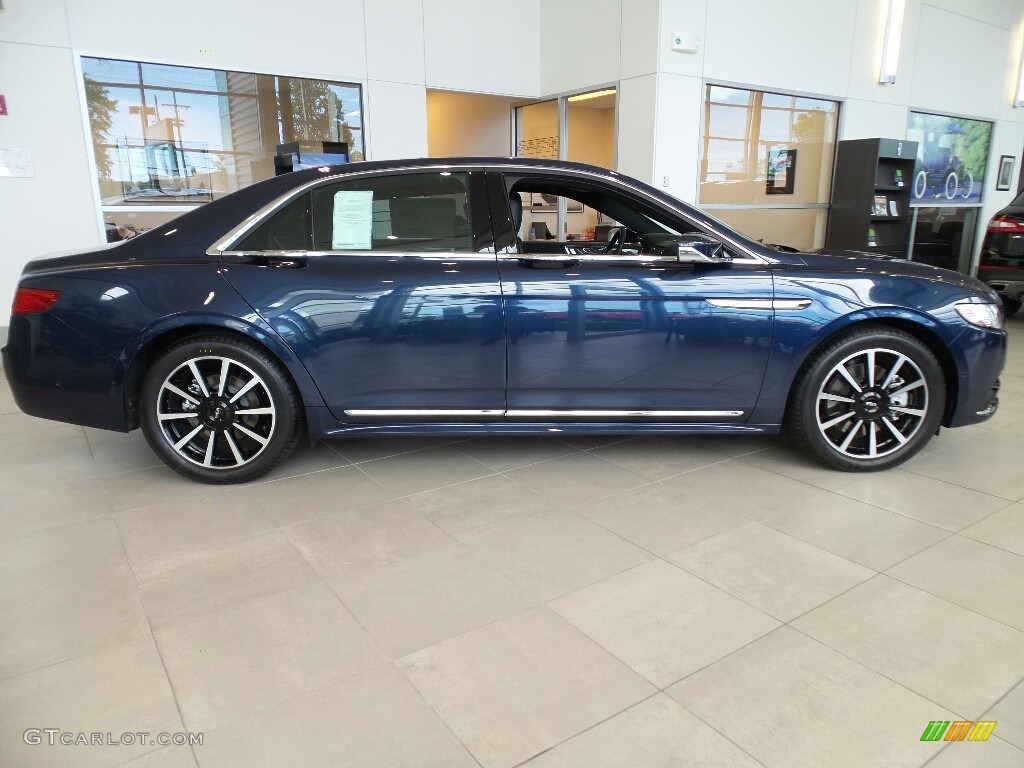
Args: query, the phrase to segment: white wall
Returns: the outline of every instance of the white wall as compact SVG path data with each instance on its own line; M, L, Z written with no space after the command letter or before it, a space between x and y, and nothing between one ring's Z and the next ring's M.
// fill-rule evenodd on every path
M540 0L518 0L513 7L501 0L295 0L283 5L275 0L222 1L178 0L172 4L130 0L5 0L0 16L0 89L6 96L10 115L0 118L0 146L30 149L35 163L35 179L0 178L0 306L8 306L24 262L54 250L96 245L103 240L74 58L86 54L185 65L357 82L364 86L365 140L369 159L427 156L426 88L445 88L531 99L540 94ZM512 35L515 48L501 45Z
M1010 107L1024 30L1024 0L908 0L897 84L878 85L877 76L886 2L879 0L521 0L513 4L498 0L295 0L284 6L272 0L179 0L173 5L132 0L6 0L0 15L0 66L10 114L0 118L0 147L29 148L37 165L35 179L0 179L0 304L8 300L23 262L51 250L96 244L101 238L74 57L86 54L351 81L364 85L367 150L372 159L428 154L427 89L461 91L523 101L610 84L618 85L617 162L619 169L661 186L685 200L696 200L703 100L707 82L822 96L841 101L840 138L905 135L908 110L916 109L990 120L995 122L982 222L1013 196L994 189L999 154L1021 156L1024 145L1024 110ZM671 51L670 39L675 32L697 34L701 44L696 54Z

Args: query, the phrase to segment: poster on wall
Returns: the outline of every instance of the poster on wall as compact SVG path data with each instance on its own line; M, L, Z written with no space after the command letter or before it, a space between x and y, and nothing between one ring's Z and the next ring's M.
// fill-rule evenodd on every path
M992 122L910 111L906 139L918 142L918 153L912 180L912 204L917 205L934 205L937 200L964 203L980 203L992 129Z
M782 148L768 151L766 194L793 194L796 169L796 161L797 149Z

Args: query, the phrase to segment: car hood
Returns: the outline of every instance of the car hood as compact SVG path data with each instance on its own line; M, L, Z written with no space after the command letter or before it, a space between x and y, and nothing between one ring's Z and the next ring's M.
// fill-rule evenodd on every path
M824 249L819 251L795 254L805 266L810 269L902 277L908 277L933 281L956 287L967 292L975 293L993 302L999 301L996 293L981 281L962 273L887 255L854 251Z

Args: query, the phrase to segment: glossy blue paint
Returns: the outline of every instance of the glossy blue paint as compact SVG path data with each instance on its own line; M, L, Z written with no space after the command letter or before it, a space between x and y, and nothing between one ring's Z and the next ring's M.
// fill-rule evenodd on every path
M111 429L134 428L137 387L146 364L165 342L191 330L232 331L262 345L288 369L304 402L311 437L366 434L667 432L778 431L795 377L810 354L830 336L857 323L884 323L907 329L930 344L946 367L950 399L944 423L950 427L979 421L1004 363L1006 333L970 327L952 308L959 301L996 301L993 293L971 278L921 265L848 254L789 254L753 243L654 188L596 168L545 161L474 159L364 163L297 173L255 185L118 246L31 262L20 285L61 290L61 298L48 313L12 318L4 368L19 406L32 415ZM621 189L681 224L724 238L740 258L731 264L696 266L642 259L572 260L543 264L521 258L501 195L489 190L489 205L475 205L473 253L333 255L297 252L282 254L221 254L207 250L253 212L312 182L416 166L436 169L455 165L493 169L493 174L542 169L556 178L580 178ZM344 411L355 408L445 408L503 410L507 407L551 409L739 409L743 415L729 418L576 420L432 419L349 417ZM730 309L711 306L707 299L808 299L811 305L801 310Z

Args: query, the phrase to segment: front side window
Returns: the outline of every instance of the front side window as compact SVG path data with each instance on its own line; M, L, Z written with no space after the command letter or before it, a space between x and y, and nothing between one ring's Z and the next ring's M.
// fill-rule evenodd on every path
M313 248L318 251L336 251L473 252L468 173L430 172L353 179L317 188L312 193Z

